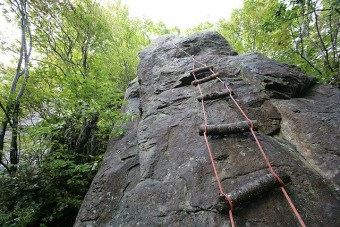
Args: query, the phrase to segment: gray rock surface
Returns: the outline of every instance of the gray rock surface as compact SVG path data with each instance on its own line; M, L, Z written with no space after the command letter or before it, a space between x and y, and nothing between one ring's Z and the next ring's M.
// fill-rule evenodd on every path
M203 122L201 104L195 99L199 94L198 88L190 85L193 79L189 73L193 66L192 58L179 50L177 46L205 64L214 66L214 71L221 73L221 79L229 84L241 106L245 109L251 119L257 120L259 126L258 137L275 170L283 171L290 175L292 182L285 187L307 226L340 226L339 172L340 124L340 91L325 85L313 85L315 79L304 76L298 68L271 60L259 54L238 55L223 37L214 32L203 32L184 38L169 36L160 37L140 53L140 62L137 79L131 83L125 98L128 102L125 111L137 113L140 117L126 125L126 133L118 138L111 138L105 158L85 198L74 226L230 226L229 216L220 214L215 208L218 198L219 191L203 137L199 136L198 129ZM210 136L209 139L224 192L227 193L269 172L267 167L250 133L246 132L227 136ZM234 217L237 226L300 226L279 188L274 190L234 210ZM209 124L230 123L245 120L228 97L218 100L207 101L205 105ZM222 84L215 80L201 85L204 93L224 91Z

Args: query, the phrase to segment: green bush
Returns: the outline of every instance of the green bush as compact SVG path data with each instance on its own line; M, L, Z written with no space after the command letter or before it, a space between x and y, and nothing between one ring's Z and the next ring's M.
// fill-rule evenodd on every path
M0 188L0 226L72 226L83 199L99 165L101 156L84 161L84 157L77 155L72 155L59 152L55 152L42 161L41 165L20 165L14 176L2 171L0 178L1 183Z

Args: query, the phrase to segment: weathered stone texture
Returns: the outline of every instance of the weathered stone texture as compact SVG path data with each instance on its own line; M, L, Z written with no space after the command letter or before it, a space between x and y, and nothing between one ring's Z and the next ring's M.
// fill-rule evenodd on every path
M105 159L85 198L74 226L230 226L229 216L221 214L215 209L219 192L204 140L198 133L198 128L203 122L201 103L196 100L200 90L191 85L192 77L190 73L193 67L192 57L185 55L177 46L205 64L214 66L214 71L221 73L221 79L231 86L236 98L252 120L257 120L259 128L257 135L275 170L283 171L290 175L292 182L285 187L307 225L308 226L340 226L339 178L340 118L340 91L325 85L314 85L315 79L304 76L298 68L271 60L259 54L238 55L223 37L214 32L203 32L184 38L166 36L158 38L148 47L141 52L138 78L132 82L125 98L129 102L124 110L141 116L127 125L125 134L118 138L111 139ZM268 173L267 167L250 133L247 132L224 136L209 136L217 168L225 194ZM280 189L276 189L236 209L234 215L237 226L300 226L297 221ZM230 123L245 120L228 97L223 99L207 101L205 105L209 124ZM226 91L217 80L202 84L202 91L206 93Z

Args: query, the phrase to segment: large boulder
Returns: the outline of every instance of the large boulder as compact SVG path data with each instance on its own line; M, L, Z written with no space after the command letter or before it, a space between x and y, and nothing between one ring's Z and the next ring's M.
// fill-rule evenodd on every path
M340 90L324 85L315 85L315 79L306 76L296 67L274 61L256 53L243 55L238 55L221 35L215 32L203 32L184 38L174 36L164 36L157 39L140 53L140 62L137 79L132 82L125 97L128 103L124 110L130 113L134 113L137 117L125 127L126 131L122 136L110 140L107 152L101 167L93 181L80 209L75 226L231 226L227 215L219 213L216 209L219 191L204 139L198 133L198 128L204 122L201 105L196 98L200 94L198 88L191 85L193 78L189 73L193 68L193 56L198 62L214 66L214 71L220 73L220 79L231 87L237 100L251 119L257 120L259 129L257 135L275 170L286 172L291 178L291 182L285 186L287 191L307 226L340 226L339 174L340 122ZM208 136L222 186L225 194L268 173L268 168L252 136L248 131L227 136ZM235 209L234 218L237 226L300 226L279 187ZM217 100L207 101L205 105L209 124L231 123L245 120L229 97ZM225 90L222 83L217 80L202 84L201 88L205 94ZM195 67L202 66L196 62Z

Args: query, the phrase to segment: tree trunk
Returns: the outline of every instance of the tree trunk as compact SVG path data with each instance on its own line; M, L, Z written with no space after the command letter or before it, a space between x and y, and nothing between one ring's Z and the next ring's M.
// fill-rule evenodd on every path
M10 161L11 165L15 165L18 164L19 160L18 143L18 125L19 107L19 102L16 102L14 108L13 119L12 134L10 150Z
M3 120L0 131L0 161L3 166L6 164L3 161L4 148L5 136L8 122L7 120Z
M3 119L0 131L0 164L4 166L9 172L15 171L15 167L12 168L7 166L3 161L4 151L5 136L8 124L10 124L12 131L12 135L10 147L10 164L14 166L19 163L18 136L18 131L19 109L20 105L19 101L23 95L27 81L29 77L29 62L32 49L32 40L31 31L29 25L27 8L28 8L28 0L23 0L21 1L10 1L12 8L18 16L20 21L21 37L21 44L20 48L19 57L16 69L16 73L13 79L9 94L7 101L6 109L1 105L1 109L4 111L5 115L4 119ZM17 91L17 87L19 82L20 77L24 75L19 91Z

